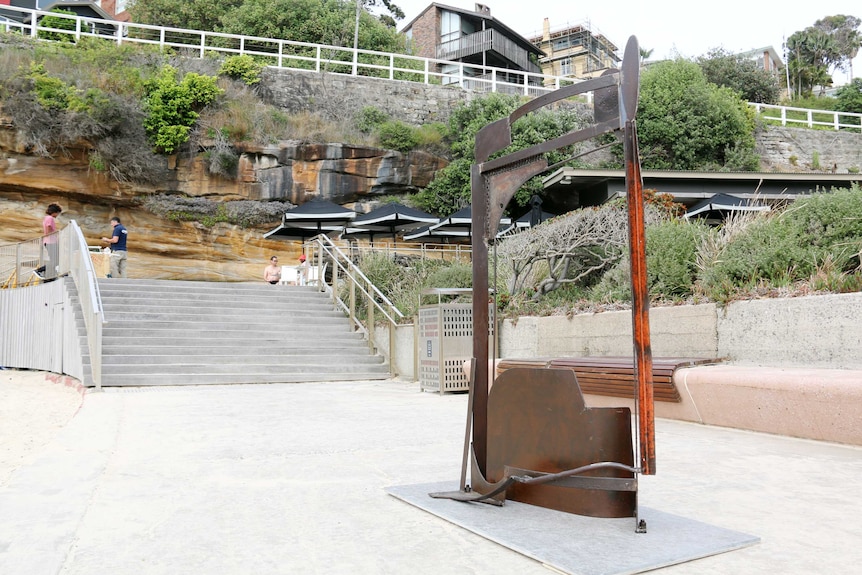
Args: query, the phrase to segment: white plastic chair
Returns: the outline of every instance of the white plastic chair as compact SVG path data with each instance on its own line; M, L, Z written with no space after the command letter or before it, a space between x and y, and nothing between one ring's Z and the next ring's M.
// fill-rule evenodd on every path
M297 285L298 281L298 269L294 266L281 266L281 278L279 284L282 285Z

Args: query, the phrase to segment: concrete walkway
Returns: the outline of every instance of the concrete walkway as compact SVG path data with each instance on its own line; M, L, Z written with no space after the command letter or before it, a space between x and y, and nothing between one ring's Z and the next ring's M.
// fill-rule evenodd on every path
M86 394L81 409L48 443L26 457L0 488L0 573L13 575L290 574L539 574L551 572L536 562L385 494L385 486L458 480L467 396L420 393L417 384L394 380L367 382L140 388ZM862 455L860 448L663 420L657 422L657 476L641 477L640 500L644 506L759 536L761 544L657 571L665 575L851 573L862 569L862 504L858 492Z

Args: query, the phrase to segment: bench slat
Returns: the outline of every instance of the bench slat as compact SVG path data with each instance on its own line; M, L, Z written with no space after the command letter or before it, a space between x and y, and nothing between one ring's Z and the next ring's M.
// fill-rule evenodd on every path
M613 356L609 357L545 358L519 359L500 359L497 366L497 373L516 367L545 368L561 368L572 369L575 373L583 393L626 398L633 398L635 391L634 359L630 357ZM652 371L651 375L654 399L658 401L673 402L681 402L681 397L673 382L673 374L679 368L718 362L721 360L706 358L667 357L654 358L652 360Z

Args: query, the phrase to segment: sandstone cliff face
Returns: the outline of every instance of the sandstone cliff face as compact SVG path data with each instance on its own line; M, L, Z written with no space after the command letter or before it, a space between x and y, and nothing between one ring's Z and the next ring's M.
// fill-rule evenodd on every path
M411 193L426 186L447 161L422 152L403 153L337 144L304 144L287 141L274 146L248 147L241 155L236 179L208 175L204 154L171 157L166 160L167 180L156 186L143 186L117 182L89 168L86 150L73 150L52 158L33 157L21 149L8 125L0 131L0 245L39 237L45 208L52 201L64 207L59 220L61 227L72 219L77 221L91 245L100 245L99 238L110 234L109 218L118 215L129 230L129 276L168 279L191 279L237 281L260 280L270 255L279 255L282 265L295 263L302 246L293 240L263 240L263 234L278 225L279 221L249 229L221 223L209 228L195 222L173 222L141 209L142 198L153 193L176 192L223 201L240 199L288 201L298 205L317 196L347 206L386 195Z

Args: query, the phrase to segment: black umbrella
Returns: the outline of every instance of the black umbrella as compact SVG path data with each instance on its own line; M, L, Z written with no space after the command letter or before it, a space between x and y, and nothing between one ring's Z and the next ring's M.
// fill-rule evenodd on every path
M557 215L545 211L541 209L542 199L537 195L533 195L530 201L530 210L517 219L506 229L498 233L497 237L501 237L510 233L533 227L556 216Z
M696 204L689 208L684 215L685 219L695 217L714 220L718 220L722 219L729 213L744 211L770 211L769 206L752 203L750 200L727 194L715 194L715 195Z
M342 234L342 236L368 235L373 243L375 235L385 234L390 235L395 239L398 232L402 232L414 229L422 223L436 223L438 219L430 214L398 203L389 203L367 213L359 215L351 221Z
M463 240L470 239L471 235L472 221L472 211L470 205L446 217L440 219L437 223L424 226L409 234L405 234L404 240L422 240L427 241L455 239ZM511 222L511 218L503 217L500 221L500 227L508 226Z
M283 214L282 222L278 227L263 235L265 239L274 236L279 236L295 238L303 240L323 233L327 235L336 232L340 232L346 224L357 215L354 211L325 200L316 199L305 203Z

